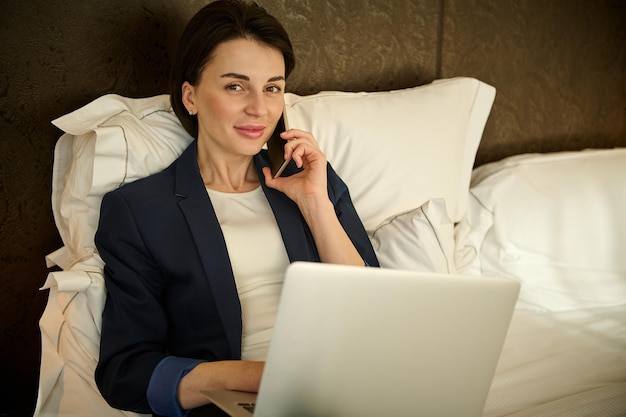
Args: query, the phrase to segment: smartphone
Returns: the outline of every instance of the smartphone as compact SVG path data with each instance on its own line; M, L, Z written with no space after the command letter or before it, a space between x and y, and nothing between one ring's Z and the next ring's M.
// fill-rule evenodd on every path
M279 177L285 169L290 161L284 159L284 145L288 142L281 138L279 134L287 129L286 116L284 111L283 114L280 118L272 135L268 141L267 144L273 178Z

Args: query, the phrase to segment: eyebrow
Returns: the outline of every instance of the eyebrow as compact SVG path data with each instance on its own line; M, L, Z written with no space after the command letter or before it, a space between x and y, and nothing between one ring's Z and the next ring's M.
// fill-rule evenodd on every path
M226 73L221 75L222 78L234 78L243 80L248 81L250 81L250 77L247 76L242 74L234 73ZM267 82L284 81L285 77L281 75L279 76L275 76L268 79Z

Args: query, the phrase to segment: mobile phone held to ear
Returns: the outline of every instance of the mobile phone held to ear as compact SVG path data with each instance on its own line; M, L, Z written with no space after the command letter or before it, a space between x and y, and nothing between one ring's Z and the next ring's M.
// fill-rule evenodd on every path
M273 179L279 177L287 166L290 160L284 160L284 146L287 141L281 138L279 134L287 129L286 116L284 111L283 114L280 118L273 133L268 141L267 145Z

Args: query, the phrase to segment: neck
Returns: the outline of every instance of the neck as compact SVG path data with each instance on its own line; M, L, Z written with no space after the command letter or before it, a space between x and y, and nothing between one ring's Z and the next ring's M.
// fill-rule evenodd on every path
M251 191L259 186L259 180L254 163L253 157L247 156L240 156L228 158L213 156L211 152L198 152L198 163L203 180L206 187L217 191L234 193Z

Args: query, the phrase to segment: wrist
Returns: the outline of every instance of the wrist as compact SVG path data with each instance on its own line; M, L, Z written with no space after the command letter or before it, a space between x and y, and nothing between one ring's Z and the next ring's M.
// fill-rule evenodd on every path
M302 214L306 221L312 229L318 220L326 218L330 215L336 217L334 210L334 207L327 195L318 195L314 196L308 196L301 198L296 202Z

